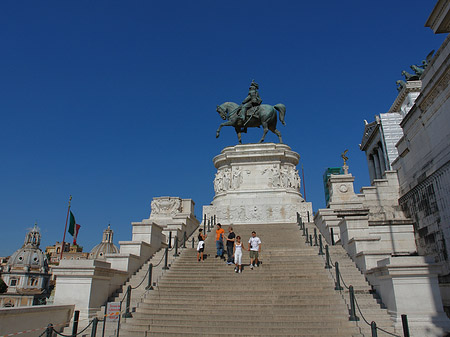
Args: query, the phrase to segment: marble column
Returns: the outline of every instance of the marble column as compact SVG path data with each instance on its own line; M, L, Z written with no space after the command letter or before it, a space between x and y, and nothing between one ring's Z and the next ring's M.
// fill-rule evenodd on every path
M368 164L370 180L372 182L375 178L376 173L375 172L375 168L374 159L372 154L371 153L368 157Z
M379 159L378 154L378 152L375 148L373 151L374 164L375 168L375 179L380 179L381 177L381 172Z
M379 146L377 150L378 155L380 164L380 178L382 178L386 169L386 165L384 157L384 152L382 147L380 143Z

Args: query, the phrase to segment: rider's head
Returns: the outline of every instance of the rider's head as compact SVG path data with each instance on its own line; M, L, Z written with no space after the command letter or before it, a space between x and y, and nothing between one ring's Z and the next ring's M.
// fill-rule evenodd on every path
M255 87L253 88L259 89L259 86L253 79L250 85L250 88Z

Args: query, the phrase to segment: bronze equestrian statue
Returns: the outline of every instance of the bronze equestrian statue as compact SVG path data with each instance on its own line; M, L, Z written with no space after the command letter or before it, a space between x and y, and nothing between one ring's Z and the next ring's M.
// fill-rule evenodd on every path
M216 138L220 136L220 131L223 126L232 126L234 127L238 137L239 144L242 144L241 137L242 132L246 133L248 127L258 127L262 126L264 131L262 137L259 142L263 142L268 131L269 130L276 134L278 137L281 144L282 142L281 132L276 129L277 121L277 110L279 113L279 118L282 124L285 125L285 117L286 107L281 103L274 106L266 104L261 104L262 101L259 95L258 90L259 86L256 82L252 81L248 95L241 105L239 105L233 102L226 102L217 107L217 111L225 122L220 125L216 133Z

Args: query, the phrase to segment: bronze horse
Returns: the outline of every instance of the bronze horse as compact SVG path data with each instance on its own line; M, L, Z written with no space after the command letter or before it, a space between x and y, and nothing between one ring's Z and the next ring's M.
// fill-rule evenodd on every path
M281 103L274 106L266 104L259 105L259 118L255 117L251 117L250 120L243 122L238 115L239 105L233 102L226 102L217 107L217 111L225 122L220 125L216 133L216 138L220 136L220 131L223 126L233 126L238 136L239 144L242 144L241 137L241 133L245 131L247 127L259 127L262 125L264 131L259 143L263 142L269 129L278 136L280 143L283 143L280 131L276 130L277 120L277 114L276 109L279 113L279 118L282 124L285 125L284 117L285 118L286 107Z

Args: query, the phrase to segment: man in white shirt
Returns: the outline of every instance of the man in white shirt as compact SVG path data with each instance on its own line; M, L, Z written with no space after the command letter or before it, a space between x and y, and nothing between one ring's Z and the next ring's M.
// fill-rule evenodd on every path
M248 242L248 249L250 252L250 268L253 269L253 265L258 266L258 261L259 253L261 250L261 242L260 238L256 236L256 232L254 230Z

